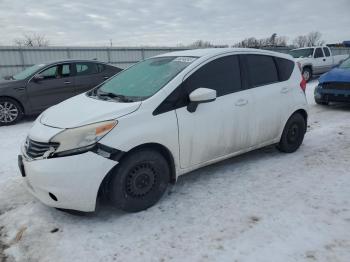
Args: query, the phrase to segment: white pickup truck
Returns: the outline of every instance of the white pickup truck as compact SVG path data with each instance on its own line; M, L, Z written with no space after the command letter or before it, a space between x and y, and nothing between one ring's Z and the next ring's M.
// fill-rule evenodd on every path
M337 55L333 56L331 51L329 47L323 46L317 46L313 47L309 47L294 49L289 52L295 59L302 72L304 79L309 82L313 75L319 75L324 73L328 71L341 62L349 57L349 55Z

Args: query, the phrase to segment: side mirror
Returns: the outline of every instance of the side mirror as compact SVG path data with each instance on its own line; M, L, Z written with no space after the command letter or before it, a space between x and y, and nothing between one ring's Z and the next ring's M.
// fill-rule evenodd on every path
M205 88L200 88L196 89L190 93L189 98L190 102L187 107L187 110L192 113L196 111L197 108L200 103L206 103L211 102L216 100L216 90Z
M34 75L33 80L34 82L38 82L44 79L44 76L39 74L35 74L37 75Z

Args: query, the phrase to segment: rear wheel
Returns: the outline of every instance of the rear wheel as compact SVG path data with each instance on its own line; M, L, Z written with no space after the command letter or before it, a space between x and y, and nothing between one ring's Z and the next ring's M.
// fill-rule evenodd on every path
M308 82L311 80L312 76L312 72L311 68L307 67L303 68L302 74L305 81Z
M136 212L147 209L156 203L161 198L165 191L170 180L170 169L167 161L161 154L156 151L148 149L144 149L132 153L124 158L115 170L110 185L110 191L109 195L112 202L116 207L128 212Z
M9 125L15 124L16 123L21 120L23 116L23 112L22 108L19 103L12 99L8 98L0 98L0 126Z
M280 151L287 153L291 153L296 151L300 146L302 144L303 140L306 130L306 122L304 118L301 114L297 113L291 116L287 122L283 131L281 139L277 147Z

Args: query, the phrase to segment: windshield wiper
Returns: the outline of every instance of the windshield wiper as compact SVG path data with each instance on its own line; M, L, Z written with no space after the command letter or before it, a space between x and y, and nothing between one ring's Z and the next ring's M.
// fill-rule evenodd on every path
M100 97L106 97L114 99L115 98L119 98L117 99L123 102L133 102L135 101L123 95L113 93L109 92L101 92L97 94Z

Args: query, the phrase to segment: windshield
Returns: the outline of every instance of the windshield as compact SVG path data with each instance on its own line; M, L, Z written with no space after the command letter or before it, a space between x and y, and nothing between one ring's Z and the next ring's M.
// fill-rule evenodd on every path
M17 74L12 77L15 80L23 80L35 73L37 70L45 66L45 64L37 64L25 69L25 70Z
M301 58L312 57L313 53L313 48L307 48L303 49L295 49L290 51L289 54L293 56L295 58Z
M349 58L345 60L339 65L339 68L346 69L350 69L350 58Z
M133 101L140 101L152 96L163 87L179 73L196 59L195 57L179 57L174 56L170 57L158 57L145 60L123 71L94 91L100 96L104 95L112 98L123 97Z

